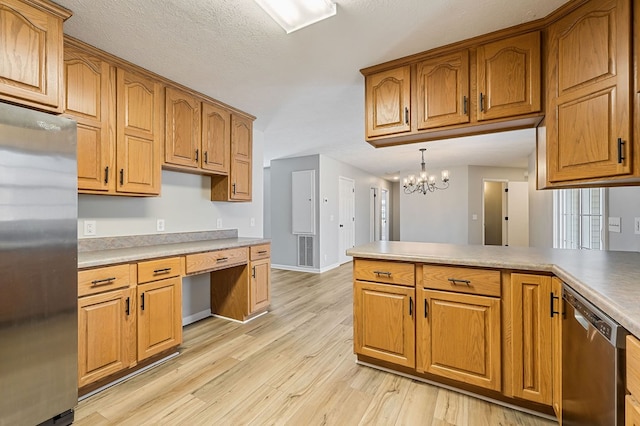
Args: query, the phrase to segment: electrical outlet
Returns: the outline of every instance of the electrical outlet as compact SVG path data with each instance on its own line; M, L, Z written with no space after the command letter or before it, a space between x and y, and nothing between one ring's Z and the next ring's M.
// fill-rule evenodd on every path
M640 234L640 217L635 217L634 220L634 233L636 234Z
M161 232L165 231L165 220L163 219L157 219L157 226L156 228L158 232Z
M220 218L218 218L216 222L216 225L218 229L221 229L222 227L222 219Z
M621 218L619 217L609 217L608 220L608 228L609 232L621 233Z
M253 227L255 226L255 218L252 217L250 220L250 226Z
M84 223L84 236L95 236L97 233L97 228L96 221L94 220L85 220Z

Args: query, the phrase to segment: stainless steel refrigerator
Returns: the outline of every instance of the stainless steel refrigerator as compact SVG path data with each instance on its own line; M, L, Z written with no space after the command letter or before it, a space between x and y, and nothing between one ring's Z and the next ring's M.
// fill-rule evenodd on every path
M73 419L73 409L77 402L77 193L76 124L71 120L6 104L0 103L0 425L69 424Z

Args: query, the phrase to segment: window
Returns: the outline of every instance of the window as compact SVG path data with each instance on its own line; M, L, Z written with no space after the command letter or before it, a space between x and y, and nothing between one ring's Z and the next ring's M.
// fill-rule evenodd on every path
M593 250L606 250L605 214L606 202L606 190L601 188L586 188L584 189L567 189L554 191L554 248L588 249Z

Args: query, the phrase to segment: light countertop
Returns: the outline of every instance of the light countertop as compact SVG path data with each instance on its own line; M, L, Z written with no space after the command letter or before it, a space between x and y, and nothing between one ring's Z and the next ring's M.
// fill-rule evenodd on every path
M634 335L640 336L640 252L621 252L557 249L543 249L511 247L384 241L380 241L348 249L347 254L356 257L427 263L472 266L537 272L551 272L602 310Z
M162 243L140 246L111 248L85 251L78 251L78 268L81 269L142 260L195 253L256 245L270 242L270 240L259 238L245 238L231 237L206 240Z

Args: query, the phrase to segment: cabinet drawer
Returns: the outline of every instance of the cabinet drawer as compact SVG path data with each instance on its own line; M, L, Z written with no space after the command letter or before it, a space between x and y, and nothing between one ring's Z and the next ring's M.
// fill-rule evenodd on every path
M500 271L448 266L423 265L423 287L427 288L490 296L500 297L501 293L500 278Z
M640 398L640 340L630 335L626 338L627 347L626 358L627 363L626 374L626 378L627 388L632 395L636 398Z
M78 271L78 297L99 293L115 289L127 287L131 284L130 273L130 268L135 268L134 265L125 264L121 265L85 270Z
M228 249L195 254L187 255L186 260L186 273L190 274L198 272L216 270L247 263L248 257L248 249L245 247L242 248Z
M415 286L415 265L411 263L395 262L389 261L356 259L354 265L354 278L358 280L397 284L411 286Z
M261 259L270 258L270 244L264 244L260 245L252 246L250 248L250 258L252 261Z
M181 275L182 269L182 257L175 257L173 258L168 258L156 260L141 262L138 263L138 282L139 284L158 280L177 276Z

